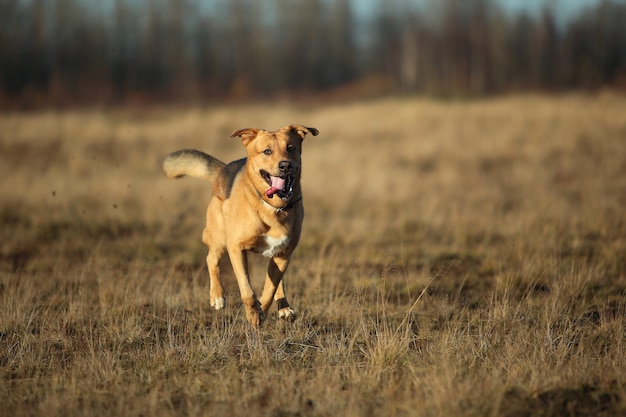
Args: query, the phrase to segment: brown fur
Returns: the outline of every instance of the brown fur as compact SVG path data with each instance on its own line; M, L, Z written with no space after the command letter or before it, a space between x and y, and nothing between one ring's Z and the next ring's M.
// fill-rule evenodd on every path
M207 208L206 223L202 238L208 249L207 262L210 278L210 300L213 307L219 310L225 306L225 301L218 263L224 252L228 253L237 279L248 322L257 327L261 325L273 301L277 300L279 317L292 322L296 317L286 298L282 279L290 261L291 256L299 241L304 212L300 184L302 142L307 133L318 135L317 129L296 125L288 125L276 131L270 131L254 128L237 130L230 137L240 137L247 150L247 157L226 165L212 156L196 150L183 150L172 153L165 158L163 167L168 177L179 177L188 175L213 181L213 195ZM250 284L247 263L247 251L261 252L270 259L262 294L259 300ZM271 195L270 176L283 178L285 185L281 191Z

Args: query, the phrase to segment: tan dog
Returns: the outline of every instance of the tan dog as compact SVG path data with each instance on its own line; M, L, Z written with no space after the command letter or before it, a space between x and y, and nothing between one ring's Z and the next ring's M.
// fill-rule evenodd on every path
M168 177L176 178L188 175L213 181L213 194L207 209L206 224L202 237L208 248L207 262L210 278L210 303L218 311L226 306L218 263L223 254L227 250L237 280L248 321L256 327L261 325L272 302L277 301L279 318L291 321L295 320L295 313L286 299L282 279L290 261L291 256L299 241L304 213L300 183L302 142L307 133L318 135L318 129L297 125L288 125L276 131L267 131L255 128L242 129L234 132L230 137L240 137L247 150L247 158L242 159L226 164L198 150L181 150L168 155L163 162L163 168ZM270 259L263 291L259 302L250 283L246 255L249 250L260 252Z

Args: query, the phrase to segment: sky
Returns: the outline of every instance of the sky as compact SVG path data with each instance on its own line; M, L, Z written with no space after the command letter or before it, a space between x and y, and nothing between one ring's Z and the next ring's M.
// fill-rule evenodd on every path
M605 0L491 0L502 7L501 9L513 15L523 12L532 15L539 15L546 6L551 8L558 24L562 24L575 17L582 11ZM353 6L353 10L356 14L357 18L366 18L376 11L381 1L363 0L350 0ZM116 0L80 0L85 4L106 11L112 11ZM201 6L202 10L209 10L219 5L227 4L230 0L187 0ZM416 5L439 2L441 0L394 0L397 5ZM127 4L145 5L149 4L151 0L125 0ZM626 0L608 0L612 2L624 3ZM29 2L33 0L21 0L19 1ZM331 2L334 0L321 0ZM461 2L464 0L457 0Z
M497 0L497 2L503 5L507 9L515 13L525 11L530 13L534 13L542 10L545 5L553 4L555 7L555 11L563 18L568 18L577 13L581 10L590 6L597 4L601 0L520 0Z
M556 11L570 16L584 8L598 3L603 0L493 0L497 3L501 4L503 8L514 13L524 11L531 13L540 12L545 5L554 5ZM364 10L379 2L373 2L370 0L351 0L358 9ZM112 5L115 0L83 0L86 4L97 5ZM201 3L212 4L218 4L227 0L201 0ZM430 1L439 1L437 0L403 0L407 3L426 3ZM126 0L130 3L138 0ZM622 2L626 0L616 0Z
M582 10L590 6L597 4L603 0L494 0L496 3L501 5L503 9L515 14L522 12L526 12L530 14L539 13L547 6L552 6L555 13L558 17L565 20L572 17ZM352 0L355 7L366 13L366 9L372 5L371 0ZM407 3L426 3L430 1L439 1L437 0L403 0ZM623 2L624 0L616 0Z
M516 15L520 13L526 13L532 16L540 15L543 10L547 7L551 9L557 25L564 25L570 20L577 17L581 12L606 0L492 0L495 4L500 6L503 11L507 12L511 15ZM351 0L357 18L366 18L376 11L376 7L381 3L379 1L373 2L370 0ZM436 3L441 0L395 0L396 4L413 5ZM626 0L607 0L614 3L625 3ZM228 1L226 0L210 0L213 1ZM457 0L461 2L464 0Z

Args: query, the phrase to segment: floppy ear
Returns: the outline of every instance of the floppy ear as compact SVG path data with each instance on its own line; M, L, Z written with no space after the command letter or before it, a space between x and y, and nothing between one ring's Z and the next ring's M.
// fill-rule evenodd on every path
M301 137L302 141L304 139L307 133L309 133L313 135L313 136L317 136L320 132L315 128L292 124L284 127L280 130L288 130L293 132L297 134Z
M256 128L247 128L243 129L237 130L232 133L230 137L232 138L236 137L240 137L244 146L246 146L254 139L255 139L260 129Z

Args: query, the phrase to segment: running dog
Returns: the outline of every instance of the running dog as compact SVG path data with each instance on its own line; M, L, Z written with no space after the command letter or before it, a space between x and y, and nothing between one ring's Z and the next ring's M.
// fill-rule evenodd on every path
M203 152L192 149L179 150L168 155L163 162L163 168L168 178L178 178L186 175L208 180L213 183L213 190L206 214L206 224L201 238L208 248L207 263L210 279L210 304L218 311L226 306L218 263L224 252L228 253L237 280L247 319L255 328L261 325L273 301L277 302L279 318L289 321L295 320L296 315L286 299L282 279L290 261L291 256L299 241L304 213L300 182L302 142L307 134L318 135L318 129L297 125L288 125L275 131L268 131L256 128L248 128L235 131L231 136L240 138L247 151L247 157L227 164ZM251 286L247 264L247 251L259 252L270 259L262 294L259 300Z

